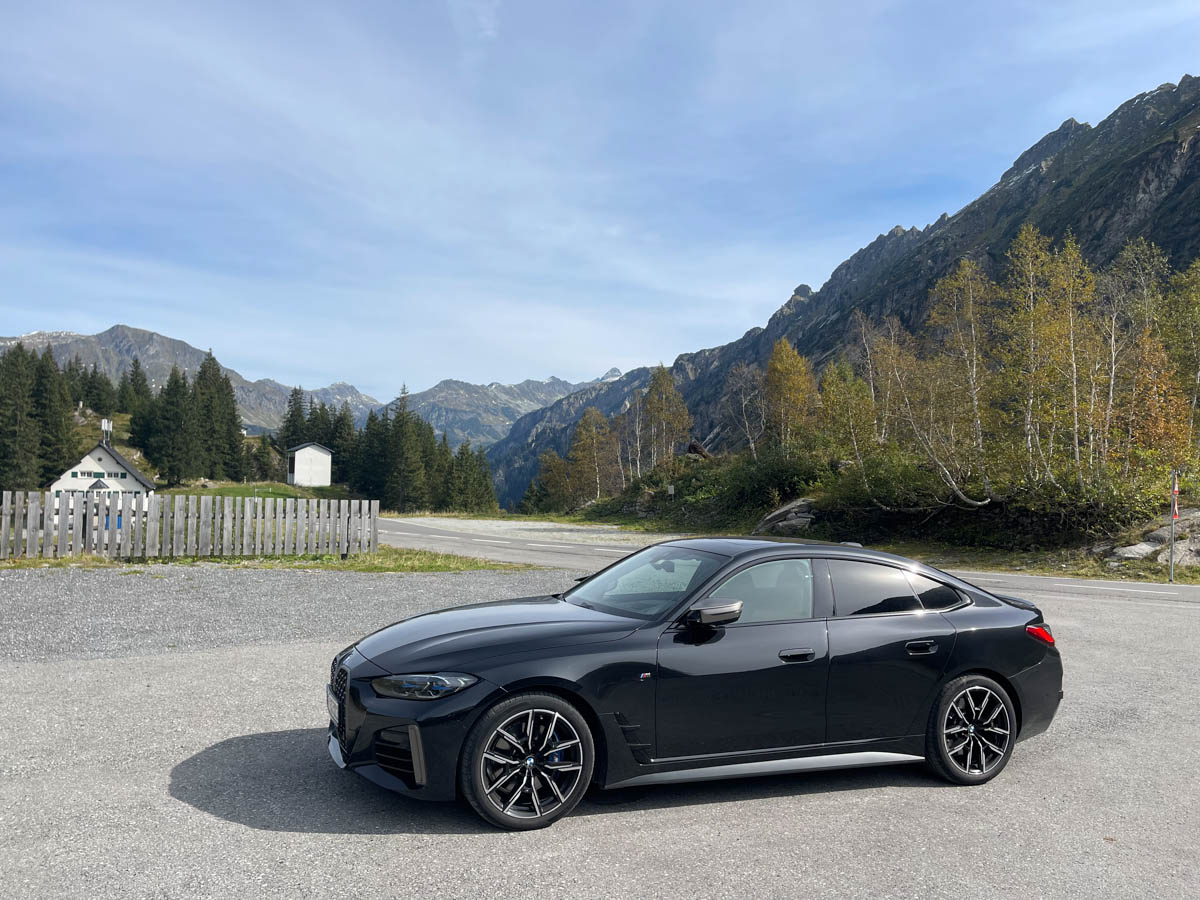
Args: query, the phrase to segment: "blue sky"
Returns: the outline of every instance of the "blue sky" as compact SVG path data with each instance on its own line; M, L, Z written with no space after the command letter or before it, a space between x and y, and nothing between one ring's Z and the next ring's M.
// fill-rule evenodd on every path
M549 376L584 379L726 342L766 320L801 281L819 286L839 261L895 224L923 226L987 190L1020 152L1069 116L1096 123L1126 98L1200 69L1200 5L1193 0L1022 2L584 2L489 0L255 3L0 2L0 335L44 329L95 332L120 321L206 346L243 374L312 387L343 379L382 399L450 377L482 382Z

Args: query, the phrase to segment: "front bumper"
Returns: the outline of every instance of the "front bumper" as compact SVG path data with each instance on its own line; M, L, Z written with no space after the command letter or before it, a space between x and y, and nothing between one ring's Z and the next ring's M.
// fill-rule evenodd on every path
M491 695L502 694L503 690L483 680L454 695L433 701L411 701L380 696L371 688L371 680L387 673L354 649L333 669L336 682L339 668L346 671L344 695L337 698L340 721L330 720L328 750L337 767L351 769L380 786L417 799L450 800L456 797L458 763L463 742L480 709L487 708Z

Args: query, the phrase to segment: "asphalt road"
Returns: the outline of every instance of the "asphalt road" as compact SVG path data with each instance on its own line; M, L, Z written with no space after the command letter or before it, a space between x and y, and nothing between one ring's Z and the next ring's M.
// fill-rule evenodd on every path
M566 526L550 523L497 520L457 520L452 518L419 517L415 518L380 518L379 537L381 543L393 546L432 550L508 562L526 563L550 567L594 571L641 547L665 537L624 532L610 526Z
M573 815L547 830L525 834L497 833L461 807L404 800L334 767L325 754L323 687L332 653L366 631L413 612L473 600L559 590L576 574L562 570L418 576L227 570L211 567L155 566L140 570L31 570L0 573L0 777L0 897L604 897L1187 897L1200 893L1200 782L1195 775L1200 739L1200 598L1193 589L1016 578L981 583L1029 597L1043 606L1065 656L1067 697L1049 733L1019 745L1006 772L977 789L948 786L912 766L664 787L591 796Z

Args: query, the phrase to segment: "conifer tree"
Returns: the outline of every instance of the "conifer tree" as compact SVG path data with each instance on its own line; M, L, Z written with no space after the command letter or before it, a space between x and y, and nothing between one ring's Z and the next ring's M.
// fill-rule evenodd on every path
M132 412L152 399L152 392L146 375L137 356L132 362L129 372L129 381L132 398L131 408L127 411Z
M40 473L39 484L43 486L51 484L78 459L79 451L71 402L66 380L58 368L48 346L35 366L33 393L33 408L39 431L39 459Z
M11 490L33 490L41 487L40 478L39 453L41 445L38 421L34 411L34 392L36 356L18 343L0 356L0 488Z
M307 417L305 407L305 398L303 392L299 387L294 387L290 393L283 422L277 433L277 445L282 452L307 441Z
M355 431L353 417L347 402L343 401L342 406L332 420L327 446L332 451L332 480L336 483L348 483L350 479L350 472L355 436Z

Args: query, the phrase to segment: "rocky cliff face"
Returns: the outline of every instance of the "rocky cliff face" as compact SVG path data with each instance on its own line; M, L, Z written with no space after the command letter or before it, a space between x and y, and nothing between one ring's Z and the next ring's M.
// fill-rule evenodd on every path
M1023 153L992 188L953 215L945 214L924 229L895 227L844 261L816 293L802 284L762 328L753 329L731 344L679 356L671 369L694 417L696 437L719 447L723 439L717 405L730 367L739 362L764 364L775 341L784 336L819 366L837 356L850 337L853 312L859 309L875 320L893 314L911 328L923 323L929 289L963 257L973 258L993 274L1001 268L1006 249L1022 224L1028 221L1057 239L1072 230L1086 256L1096 265L1107 264L1127 241L1142 236L1162 247L1176 267L1184 266L1200 254L1200 78L1184 76L1177 86L1168 84L1127 101L1095 127L1069 119ZM490 454L502 503L518 500L526 485L515 473L535 472L529 458L547 446L564 447L577 417L571 418L576 404L557 402L515 426L508 440L497 443ZM616 382L627 394L640 388L632 372ZM522 444L521 433L538 436ZM610 394L609 407L620 406Z

